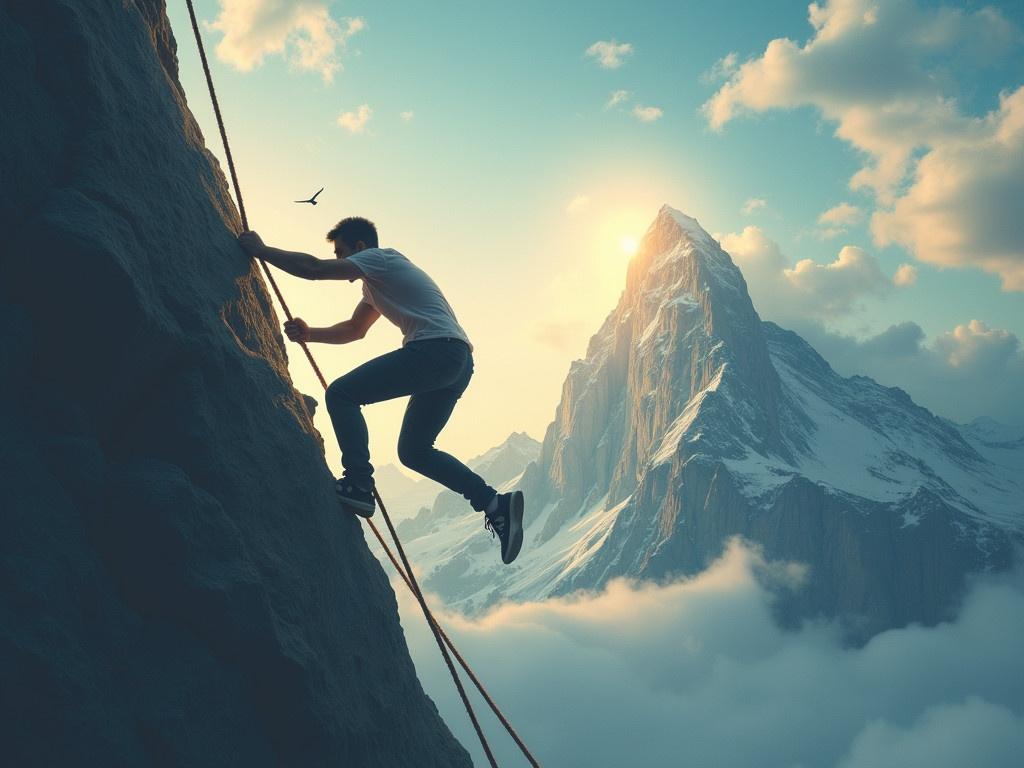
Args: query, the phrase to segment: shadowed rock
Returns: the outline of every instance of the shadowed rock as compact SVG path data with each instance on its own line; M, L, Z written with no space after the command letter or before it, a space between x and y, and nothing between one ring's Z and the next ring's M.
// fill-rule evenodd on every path
M0 150L0 270L0 757L5 765L470 766L415 678L387 577L368 551L358 522L339 511L311 413L313 401L292 389L275 313L255 267L234 242L240 225L222 173L206 148L177 79L176 51L162 0L0 1L0 104L5 134Z

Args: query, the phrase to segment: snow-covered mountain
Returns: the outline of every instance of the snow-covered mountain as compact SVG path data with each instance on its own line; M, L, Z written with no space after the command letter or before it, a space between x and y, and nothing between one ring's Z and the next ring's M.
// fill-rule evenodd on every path
M805 562L810 568L804 588L779 598L782 618L821 614L840 617L852 639L911 621L935 622L950 614L967 572L1005 567L1024 528L1024 440L994 425L982 423L961 428L914 404L906 393L858 376L843 379L801 337L757 317L741 274L727 253L691 218L666 206L658 214L630 265L621 299L589 344L585 359L572 362L554 419L546 432L539 458L527 468L519 484L527 498L527 531L523 552L512 567L501 566L475 515L457 516L408 543L417 561L429 574L425 584L465 611L476 612L502 599L520 600L600 587L613 577L659 578L698 571L720 552L725 539L738 534L762 545L768 557Z
M393 520L398 521L413 517L422 507L431 505L441 486L427 478L414 479L393 464L386 464L374 470L374 480L384 497L387 508Z

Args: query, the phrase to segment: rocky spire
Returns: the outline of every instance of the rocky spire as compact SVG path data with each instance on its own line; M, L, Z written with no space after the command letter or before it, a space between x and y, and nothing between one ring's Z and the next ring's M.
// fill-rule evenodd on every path
M554 420L546 432L540 462L529 470L525 483L538 498L558 498L559 511L549 518L544 536L552 535L569 515L607 495L608 505L632 493L647 464L664 445L665 435L697 400L697 410L710 407L715 399L743 404L743 413L729 418L741 418L749 441L768 452L785 452L778 431L780 392L778 377L770 362L760 322L750 300L743 277L729 256L695 219L665 205L651 224L628 267L626 285L617 305L588 345L586 357L573 363Z

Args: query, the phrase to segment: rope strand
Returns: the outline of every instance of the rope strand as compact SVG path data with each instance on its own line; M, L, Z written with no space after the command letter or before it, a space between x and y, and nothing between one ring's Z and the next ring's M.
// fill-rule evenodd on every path
M432 614L426 602L392 522L378 491L374 487L374 495L404 565L400 565L386 542L372 521L367 522L398 573L417 600L432 632L491 766L497 768L497 764L447 649L455 656L488 705L518 746L533 768L540 768L539 764ZM242 195L226 131L193 5L193 0L186 0L191 22L222 141L237 202L243 230L249 229ZM292 314L266 262L260 259L264 273L288 320L292 320ZM299 342L323 389L329 385L305 342Z

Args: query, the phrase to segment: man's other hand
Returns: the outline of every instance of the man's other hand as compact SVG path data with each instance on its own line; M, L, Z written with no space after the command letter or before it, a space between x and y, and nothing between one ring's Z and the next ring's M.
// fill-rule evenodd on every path
M253 231L245 231L238 236L238 242L245 253L252 258L258 257L266 246L258 234Z
M284 331L289 339L296 342L304 342L309 341L310 331L309 327L306 322L299 318L295 318L284 323Z

